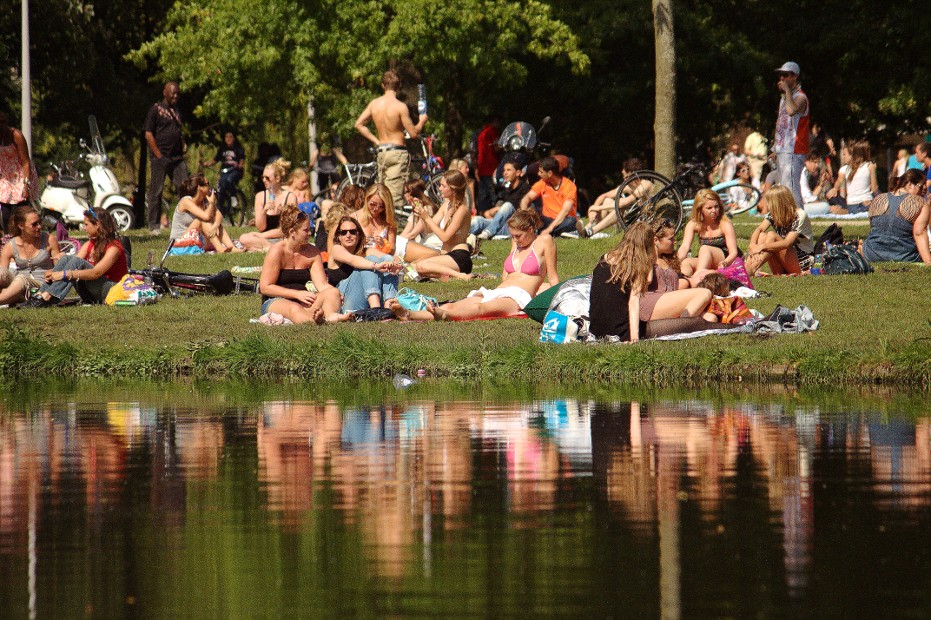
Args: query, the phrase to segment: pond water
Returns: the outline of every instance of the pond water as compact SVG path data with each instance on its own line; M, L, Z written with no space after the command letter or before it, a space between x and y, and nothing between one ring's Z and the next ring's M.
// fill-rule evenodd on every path
M848 617L931 616L931 424L923 395L661 393L549 388L490 391L422 384L405 391L365 386L298 388L173 384L162 386L5 387L0 404L0 611L3 617L254 617L509 616L678 617L735 616Z

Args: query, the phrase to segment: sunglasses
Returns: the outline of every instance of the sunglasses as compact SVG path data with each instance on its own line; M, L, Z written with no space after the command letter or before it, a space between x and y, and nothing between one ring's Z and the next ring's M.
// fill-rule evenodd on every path
M264 175L263 174L262 179L265 180L273 181L275 179L271 176Z
M384 207L385 202L379 201L371 201L367 204L369 204L369 206L377 206Z
M359 229L342 229L337 231L337 235L341 237L348 235L353 235L358 236L360 232Z

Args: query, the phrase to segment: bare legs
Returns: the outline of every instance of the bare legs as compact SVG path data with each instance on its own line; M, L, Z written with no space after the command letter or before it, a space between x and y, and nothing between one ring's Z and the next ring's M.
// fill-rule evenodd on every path
M518 313L520 308L517 302L508 298L501 298L482 303L482 297L476 296L439 306L429 305L427 310L417 311L409 311L403 308L397 300L389 300L386 307L392 310L396 317L403 321L414 320L426 321L435 320L462 320L480 318L491 318L506 317Z
M686 277L693 275L697 272L703 270L716 269L722 266L725 256L724 252L719 248L711 246L704 245L700 246L698 256L684 259L682 260L681 265L682 272Z
M759 250L751 253L744 259L748 274L754 274L764 263L768 264L773 275L800 274L801 270L797 254L793 246L780 250ZM767 231L761 235L758 241L761 244L780 241L781 237L773 231Z
M338 322L346 319L338 313L341 302L341 295L335 287L327 290L317 295L315 302L309 306L305 306L294 301L282 299L275 301L269 306L268 311L280 314L296 324L312 322L318 324L326 322Z
M418 273L423 276L432 277L441 279L446 278L453 278L467 280L474 278L471 274L465 274L460 271L455 261L447 255L439 255L416 261L414 266Z
M668 292L661 295L657 301L652 314L650 320L668 319L684 317L697 317L702 316L709 321L717 320L713 314L704 312L711 301L713 294L709 289L701 288L694 288Z

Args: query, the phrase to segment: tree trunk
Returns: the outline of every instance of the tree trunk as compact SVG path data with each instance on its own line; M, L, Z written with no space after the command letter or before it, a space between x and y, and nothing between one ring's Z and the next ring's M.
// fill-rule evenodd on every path
M676 58L673 19L673 0L653 0L654 31L655 43L655 113L654 130L655 152L655 169L670 178L675 174L676 162L676 130L675 126L676 90L675 86L676 76Z
M445 137L446 141L445 150L449 159L461 156L463 151L463 118L458 102L462 100L460 90L458 86L459 82L458 75L448 80L448 85L444 92L444 105Z

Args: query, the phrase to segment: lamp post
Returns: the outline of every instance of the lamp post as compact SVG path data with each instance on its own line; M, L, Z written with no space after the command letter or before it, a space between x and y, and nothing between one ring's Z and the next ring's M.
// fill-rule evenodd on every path
M29 35L29 5L28 0L22 0L21 13L22 47L21 52L22 58L21 65L22 88L21 95L21 129L30 154L32 153L32 125L31 94L31 73L29 48L30 44Z

